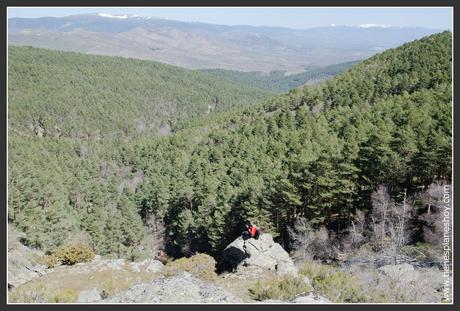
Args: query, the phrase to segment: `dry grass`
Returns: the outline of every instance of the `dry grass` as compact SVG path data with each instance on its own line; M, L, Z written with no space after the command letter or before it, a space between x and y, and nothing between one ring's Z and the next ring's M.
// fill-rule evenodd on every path
M78 293L75 289L71 288L61 288L53 289L48 287L42 282L29 282L29 283L14 289L9 293L9 302L12 303L70 303L75 302L78 297Z
M293 299L298 296L303 295L307 295L312 291L312 287L302 279L304 278L302 277L284 276L282 277L277 277L267 280L257 280L249 289L250 294L252 298L256 300L261 301L269 299L284 300L289 300Z
M199 278L206 280L212 280L216 279L217 275L215 271L216 267L215 268L216 263L215 259L208 255L199 253L189 258L181 258L168 263L165 267L164 272L164 276L172 276L182 271L186 271Z
M80 291L97 288L103 297L108 297L123 291L137 283L147 282L155 279L159 277L160 273L151 273L146 271L136 272L132 271L128 265L119 269L115 269L104 267L97 269L93 267L89 269L78 265L70 267L57 267L51 272L37 279L31 281L21 286L12 289L9 293L10 302L71 302L76 300Z
M247 303L255 302L249 291L249 287L259 280L263 281L272 279L277 277L277 274L275 272L264 269L259 271L253 271L249 268L242 267L243 271L235 273L225 273L220 275L218 279L215 280L216 285L220 286L237 297L238 297ZM250 281L248 284L248 279Z
M333 302L342 303L350 303L369 302L369 300L365 293L365 285L352 275L339 271L333 267L313 262L306 262L300 271L300 273L306 276L311 280L312 284L316 291L328 298Z
M354 267L348 273L354 275L356 279L365 284L365 289L364 293L369 297L369 302L376 303L440 303L442 298L442 290L443 281L442 272L437 268L427 268L417 269L415 273L402 274L395 279L381 274L374 269L370 269Z
M43 303L47 302L47 295L46 290L47 292L46 286L41 282L30 282L17 288L13 288L12 290L8 292L8 303Z
M340 303L353 303L357 302L368 303L440 303L442 298L442 294L440 290L442 286L442 273L437 268L425 269L417 269L416 271L401 275L396 278L392 278L378 272L374 267L354 266L344 269L340 269L332 266L311 262L306 262L300 272L309 277L315 290L332 301Z

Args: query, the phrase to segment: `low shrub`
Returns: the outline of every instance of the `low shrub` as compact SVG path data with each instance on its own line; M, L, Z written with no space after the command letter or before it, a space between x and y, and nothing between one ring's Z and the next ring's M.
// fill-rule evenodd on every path
M369 302L370 298L366 294L365 284L359 281L358 279L351 275L337 270L333 267L313 262L306 262L300 271L300 273L308 277L312 281L312 286L322 295L328 298L333 302L340 303L350 303Z
M310 285L304 281L302 277L285 276L281 277L276 277L266 280L257 280L253 286L248 289L252 298L260 301L268 299L290 300L300 295L306 295L313 290Z
M94 251L87 244L79 243L80 244L69 245L60 247L54 251L51 255L48 256L49 263L51 264L55 262L57 263L59 262L65 265L73 265L77 263L90 261L94 259L95 255Z
M165 266L164 271L164 275L169 276L176 275L182 271L186 271L199 278L209 280L215 279L217 275L215 271L216 267L215 268L216 263L215 259L207 254L198 253L193 256L188 258L184 257L170 262Z

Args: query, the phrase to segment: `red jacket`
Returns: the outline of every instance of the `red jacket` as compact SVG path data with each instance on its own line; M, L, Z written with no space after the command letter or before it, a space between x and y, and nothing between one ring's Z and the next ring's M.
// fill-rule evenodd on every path
M257 231L257 227L253 225L252 224L249 228L249 232L251 237L255 237Z

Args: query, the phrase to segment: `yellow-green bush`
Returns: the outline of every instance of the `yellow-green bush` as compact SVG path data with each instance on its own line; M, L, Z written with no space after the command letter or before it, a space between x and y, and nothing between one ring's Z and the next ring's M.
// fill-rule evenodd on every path
M216 278L215 268L216 262L214 258L208 255L200 253L198 253L193 256L188 258L184 257L173 261L169 263L165 266L164 273L166 276L170 276L175 275L180 272L184 271L188 272L197 277L208 280Z
M294 298L300 295L307 295L312 289L310 285L304 281L302 277L285 276L283 277L276 277L266 280L257 280L253 286L249 288L250 295L253 299L263 301L261 300L272 299L289 300Z
M333 267L312 262L306 262L300 271L300 273L306 276L311 280L312 284L316 291L330 299L331 301L339 303L346 303L369 302L370 298L365 294L366 292L365 285L356 278L349 274L335 270Z
M57 262L60 262L65 265L71 265L82 262L86 262L90 261L94 259L95 254L91 247L87 245L82 243L77 244L64 246L60 247L54 251L51 255L55 257ZM52 262L51 258L49 262Z

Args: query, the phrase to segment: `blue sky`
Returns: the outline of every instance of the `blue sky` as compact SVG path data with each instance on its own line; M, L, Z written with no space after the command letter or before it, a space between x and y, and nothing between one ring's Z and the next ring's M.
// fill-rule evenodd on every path
M416 26L443 30L448 29L452 30L452 9L447 7L431 8L307 8L303 7L275 8L188 8L181 7L175 8L157 8L147 7L143 8L129 7L120 7L62 8L20 8L8 7L8 17L35 17L52 16L56 17L87 13L106 13L114 15L125 15L123 14L159 17L182 21L194 21L217 24L233 25L278 26L299 29L330 25L348 25L353 26L367 24L378 24L396 26Z

